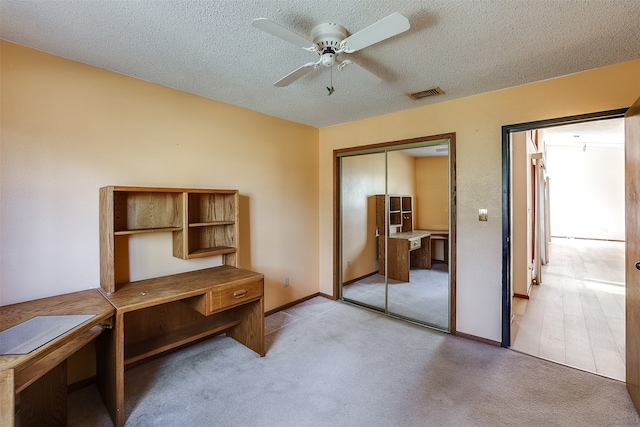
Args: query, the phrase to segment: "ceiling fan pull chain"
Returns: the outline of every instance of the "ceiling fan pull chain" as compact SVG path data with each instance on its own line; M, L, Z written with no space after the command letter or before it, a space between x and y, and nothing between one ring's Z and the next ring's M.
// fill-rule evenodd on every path
M331 66L330 69L330 87L327 87L328 92L328 96L329 96L335 92L335 89L334 89L332 80L333 76L333 66Z

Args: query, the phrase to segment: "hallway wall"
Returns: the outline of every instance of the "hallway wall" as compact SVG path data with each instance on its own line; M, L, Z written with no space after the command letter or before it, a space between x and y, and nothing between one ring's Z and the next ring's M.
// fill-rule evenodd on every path
M583 151L583 147L579 145L547 145L547 170L550 180L551 232L552 236L625 241L625 182L624 147L590 146Z

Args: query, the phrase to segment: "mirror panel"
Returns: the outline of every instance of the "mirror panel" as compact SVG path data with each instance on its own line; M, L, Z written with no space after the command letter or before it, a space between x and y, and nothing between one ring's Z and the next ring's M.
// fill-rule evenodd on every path
M402 201L399 205L403 225L389 235L387 266L389 271L388 286L388 313L394 315L447 330L449 326L449 279L447 246L449 223L449 177L448 144L441 144L417 149L389 151L387 176L390 199L398 198ZM391 210L390 215L398 215ZM389 206L394 209L394 202Z
M341 279L342 287L341 294L343 299L384 311L386 307L386 285L385 277L379 274L380 270L378 251L379 239L376 224L376 194L385 194L386 157L385 152L342 157L340 165L341 207L341 236L340 240L341 258Z
M449 234L450 224L450 177L449 138L432 141L380 148L378 152L361 152L342 157L340 165L341 223L340 245L341 299L383 311L389 315L449 331L451 295Z

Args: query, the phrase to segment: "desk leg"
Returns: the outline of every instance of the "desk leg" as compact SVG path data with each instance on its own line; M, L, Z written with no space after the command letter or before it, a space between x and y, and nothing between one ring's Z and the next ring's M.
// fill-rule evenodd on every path
M421 243L422 255L426 262L426 266L424 267L427 269L431 269L432 267L432 263L431 238L432 237L428 236L423 238L422 239Z
M444 261L447 265L449 262L449 253L448 242L448 238L444 238L446 239L443 239L444 247Z
M381 235L377 237L378 243L378 253L379 269L378 274L385 276L385 235Z
M8 369L0 371L0 426L14 426L15 422L15 392L14 369Z
M411 254L411 265L416 268L427 269L432 269L431 250L431 241L430 237L425 237L421 239L421 247L412 251Z
M29 386L20 392L20 426L67 426L67 362L64 360Z
M410 274L410 266L409 241L406 239L390 238L388 241L388 258L387 262L388 272L388 278L404 282L409 282Z
M259 300L239 306L234 309L237 313L238 317L242 319L239 325L230 328L228 335L257 353L261 356L265 356L264 339L264 315L263 298L260 298Z
M122 427L125 421L124 406L124 333L123 314L116 314L113 329L104 331L97 339L97 385L107 409L113 422L116 427Z

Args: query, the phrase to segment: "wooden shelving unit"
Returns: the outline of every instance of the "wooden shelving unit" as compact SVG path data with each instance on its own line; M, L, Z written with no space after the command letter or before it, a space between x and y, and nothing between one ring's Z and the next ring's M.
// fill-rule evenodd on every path
M99 360L98 384L114 424L119 427L125 424L124 370L126 366L214 335L223 333L264 356L264 275L237 268L239 218L238 214L239 196L236 190L108 186L100 189L100 247L101 291L115 309L115 326L101 335L96 343ZM218 255L222 257L222 266L130 282L128 271L128 255L131 236L144 233L169 233L172 239L172 255L183 260Z
M236 259L235 255L237 246L238 222L238 197L237 192L212 191L204 192L197 192L193 191L186 194L186 203L187 221L185 225L187 232L187 241L184 246L174 246L174 256L186 259L195 258L219 254L227 255L224 264L229 265L236 265ZM187 251L181 250L188 247Z
M100 244L101 266L101 288L108 293L116 292L119 286L128 280L120 280L116 275L118 259L118 254L127 252L128 241L127 236L145 233L158 233L169 232L173 233L173 256L183 259L189 259L219 255L223 255L223 264L237 267L238 237L238 190L228 190L108 186L100 189Z
M396 195L389 195L387 204L387 195L376 195L376 226L380 235L392 234L398 232L408 232L413 231L412 200L412 196ZM388 225L385 224L388 217Z
M413 200L412 196L402 195L376 195L376 225L378 232L378 246L379 274L385 275L385 261L386 257L385 242L386 237L392 234L399 233L409 232L413 231L413 216L412 212Z
M240 324L241 320L233 317L226 313L221 313L216 316L211 316L204 321L197 323L169 332L150 337L125 346L124 364L125 366L172 349L182 346L203 338L224 332Z

